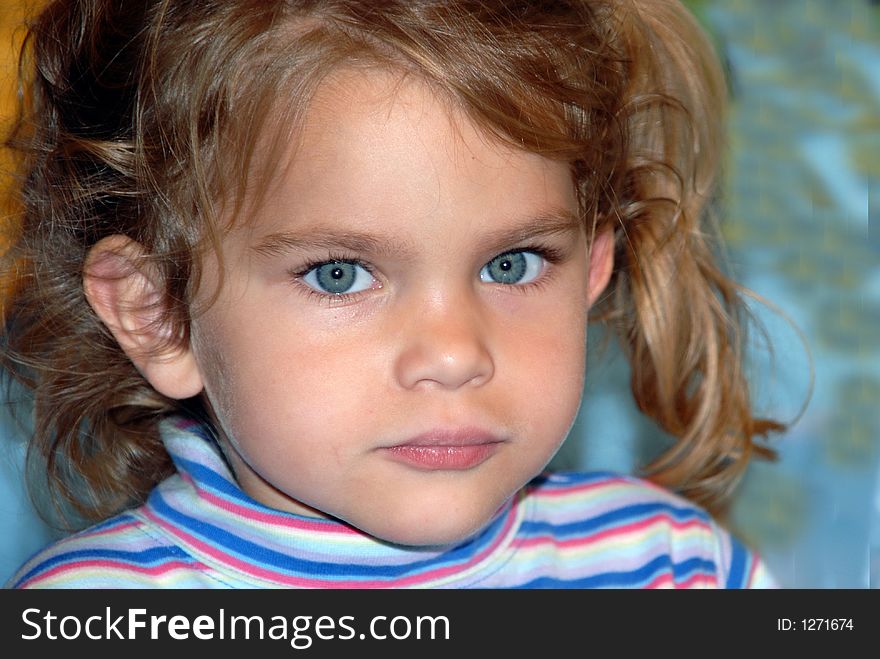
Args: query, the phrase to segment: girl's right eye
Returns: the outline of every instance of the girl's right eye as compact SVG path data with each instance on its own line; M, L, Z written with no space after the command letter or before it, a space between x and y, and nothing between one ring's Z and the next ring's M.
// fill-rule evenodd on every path
M371 273L362 265L354 261L334 260L315 265L303 274L301 280L317 292L329 295L341 295L357 293L372 288L375 281Z

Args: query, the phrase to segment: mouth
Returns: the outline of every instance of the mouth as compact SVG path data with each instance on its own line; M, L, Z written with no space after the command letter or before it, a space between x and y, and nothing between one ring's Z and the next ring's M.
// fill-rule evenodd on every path
M381 451L393 460L414 468L427 471L460 471L472 469L487 461L503 443L503 439L489 432L476 428L460 428L456 429L437 429L415 436L397 444L382 448Z

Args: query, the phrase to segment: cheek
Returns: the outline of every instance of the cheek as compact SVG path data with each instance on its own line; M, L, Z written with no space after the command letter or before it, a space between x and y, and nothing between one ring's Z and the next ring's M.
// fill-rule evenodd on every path
M203 335L211 341L211 346L201 351L200 363L209 395L227 430L240 439L256 436L269 443L280 427L290 430L282 434L297 434L301 443L320 434L321 427L356 425L360 410L369 409L369 397L376 388L376 372L366 361L375 359L373 350L363 350L364 338L358 333L324 331L280 311L276 305L271 305L275 312L261 315L240 310L234 320L216 324Z
M534 322L517 334L515 339L509 339L505 355L505 363L497 370L496 377L508 377L515 383L525 409L530 410L534 420L542 419L544 423L566 429L573 420L580 402L583 387L585 367L586 316L578 310L560 308L543 318L553 318L554 322Z

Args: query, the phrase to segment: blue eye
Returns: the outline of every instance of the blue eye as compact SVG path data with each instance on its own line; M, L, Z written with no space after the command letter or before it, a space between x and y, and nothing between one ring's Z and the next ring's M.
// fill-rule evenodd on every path
M532 282L541 274L544 264L544 259L536 253L527 251L512 251L498 255L486 264L480 271L480 280L485 283L516 284L523 284Z
M302 277L302 281L309 286L319 292L334 295L340 295L360 292L371 288L374 278L363 266L355 262L335 260L316 265L306 272Z

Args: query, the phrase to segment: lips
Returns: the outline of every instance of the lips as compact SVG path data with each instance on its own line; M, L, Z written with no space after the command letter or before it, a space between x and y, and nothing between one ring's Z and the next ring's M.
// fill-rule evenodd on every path
M479 428L465 427L452 429L436 429L415 436L394 445L380 449L391 459L417 469L430 471L445 470L466 470L474 468L486 461L495 453L504 440L499 436Z

